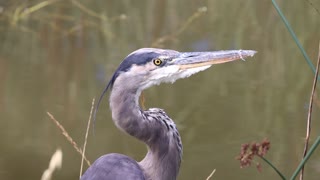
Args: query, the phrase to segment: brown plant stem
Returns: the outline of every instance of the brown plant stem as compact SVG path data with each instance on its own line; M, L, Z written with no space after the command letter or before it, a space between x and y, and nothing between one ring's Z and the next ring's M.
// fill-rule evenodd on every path
M308 151L309 140L311 132L311 119L312 111L314 96L315 91L317 82L320 62L320 44L319 42L319 47L318 58L317 62L316 71L314 76L313 85L310 97L308 113L307 122L307 127L305 140L305 144L303 154L303 160ZM304 165L301 170L300 179L301 180L303 180L304 170Z

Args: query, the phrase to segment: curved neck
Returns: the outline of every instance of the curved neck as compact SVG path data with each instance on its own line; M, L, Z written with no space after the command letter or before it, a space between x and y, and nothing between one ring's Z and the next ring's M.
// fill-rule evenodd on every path
M175 128L173 121L161 110L157 109L152 109L152 111L143 111L140 107L138 101L141 92L136 88L127 83L121 83L121 87L119 81L115 81L110 97L110 105L112 113L112 117L117 127L132 136L144 142L148 145L148 152L144 159L139 163L146 175L148 179L157 180L175 180L178 174L181 160L181 154L182 148L179 134Z

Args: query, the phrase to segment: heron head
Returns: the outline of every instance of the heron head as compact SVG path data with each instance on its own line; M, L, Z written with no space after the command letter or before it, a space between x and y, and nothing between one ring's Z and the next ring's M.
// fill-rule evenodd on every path
M143 48L133 52L126 57L115 72L110 82L111 88L117 81L128 84L137 89L143 90L153 85L157 85L163 82L174 82L178 79L189 77L191 75L204 70L215 64L219 64L245 58L249 56L253 56L256 52L251 50L232 50L224 51L202 52L180 52L172 50L151 48Z

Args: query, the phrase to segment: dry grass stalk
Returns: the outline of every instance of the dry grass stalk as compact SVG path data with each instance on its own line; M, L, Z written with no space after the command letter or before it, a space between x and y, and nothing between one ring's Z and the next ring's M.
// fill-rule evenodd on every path
M156 40L151 43L151 47L162 47L162 44L167 41L172 40L173 40L188 28L192 22L193 22L197 19L202 15L207 12L207 7L201 7L187 19L176 31L170 34L157 38Z
M92 114L94 106L95 100L95 98L93 98L91 108L89 117L86 131L84 144L83 147L82 157L80 171L80 177L79 175L80 179L83 171L83 164L85 156L86 147L88 135L91 122Z
M82 152L82 151L77 144L71 137L61 124L57 121L51 113L47 112L47 113L50 118L62 132L62 133L73 146L76 150L76 151L80 153L81 157L83 153ZM87 159L85 155L83 156L85 160L89 167L91 165L90 161Z
M61 169L62 163L62 158L63 154L61 150L62 149L57 149L55 153L52 155L49 165L48 169L45 170L42 175L41 180L51 180L53 172L57 169Z
M213 175L215 173L216 169L213 169L213 170L210 175L206 178L206 180L210 180L210 179Z
M319 42L319 47L318 58L317 63L316 70L313 82L313 85L310 97L308 113L307 121L307 125L305 141L305 145L303 153L303 160L308 151L309 140L311 132L311 119L313 103L314 99L314 95L315 91L319 72L320 60L320 44ZM304 170L304 165L301 170L300 179L301 180L303 180Z

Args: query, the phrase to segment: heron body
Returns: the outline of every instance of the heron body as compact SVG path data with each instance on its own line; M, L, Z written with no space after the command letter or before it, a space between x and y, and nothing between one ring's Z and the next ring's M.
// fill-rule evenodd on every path
M139 105L139 98L143 90L151 86L159 84L163 82L175 82L175 80L188 77L198 72L205 70L214 64L219 64L255 55L255 51L247 50L236 50L209 52L180 52L172 50L149 48L142 48L128 55L120 65L112 77L100 98L96 109L97 109L103 96L108 89L111 88L110 101L110 106L114 123L119 129L145 143L148 147L148 151L144 159L138 162L127 156L113 153L102 156L93 163L87 170L81 178L81 180L174 180L177 178L182 156L182 145L180 136L175 124L162 109L154 108L143 110Z

